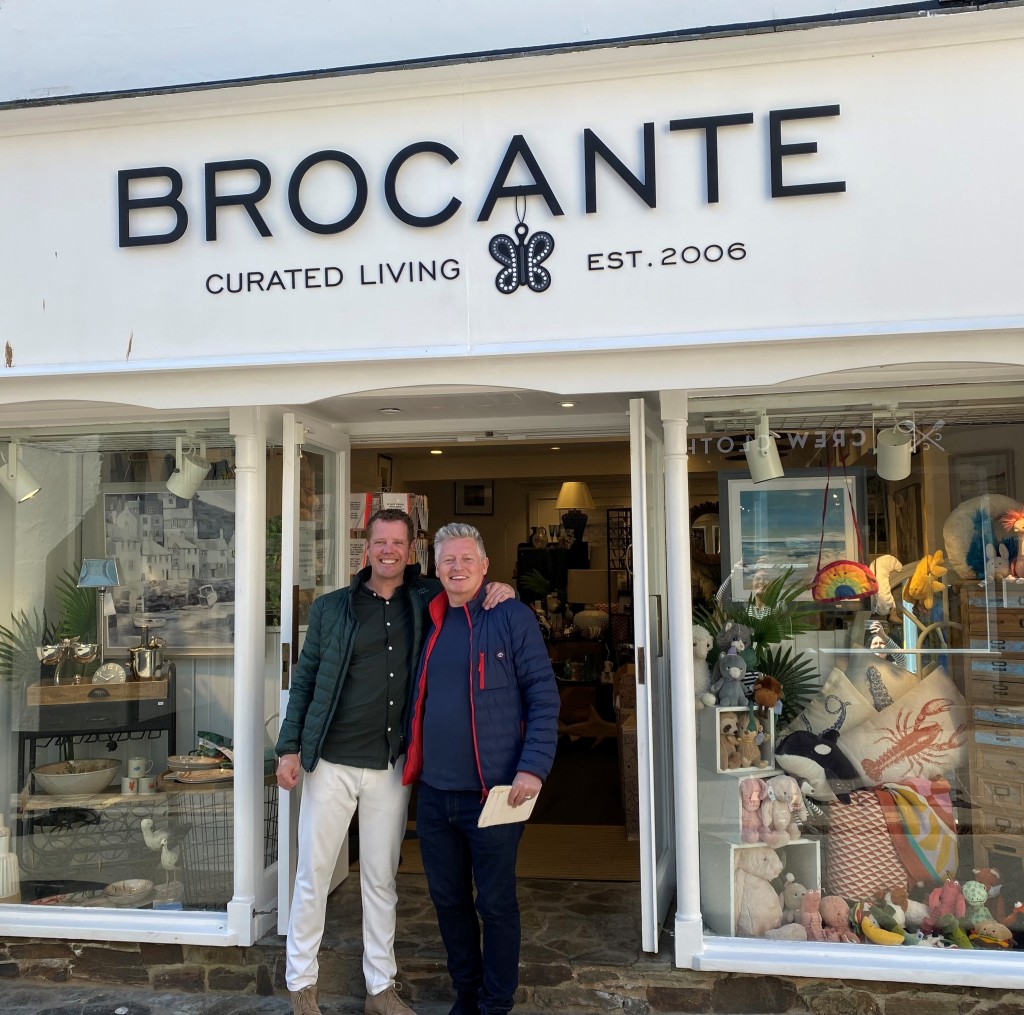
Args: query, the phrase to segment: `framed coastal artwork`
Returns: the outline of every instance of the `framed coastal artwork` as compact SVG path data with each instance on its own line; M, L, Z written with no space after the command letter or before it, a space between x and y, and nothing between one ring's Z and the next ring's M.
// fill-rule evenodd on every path
M863 525L866 513L865 470L853 467L844 473L822 469L806 469L790 476L755 484L747 472L724 472L719 474L723 583L728 583L728 597L733 601L746 601L753 592L752 577L760 571L772 578L783 569L792 567L795 579L810 583L819 565L819 546L821 565L840 559L859 560L857 525ZM811 600L809 588L800 598Z

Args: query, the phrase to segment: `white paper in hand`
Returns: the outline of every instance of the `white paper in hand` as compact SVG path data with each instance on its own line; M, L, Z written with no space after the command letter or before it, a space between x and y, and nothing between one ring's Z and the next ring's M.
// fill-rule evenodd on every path
M536 801L536 797L526 800L516 807L511 806L508 801L508 796L512 789L511 785L492 786L478 821L478 827L485 827L493 825L526 821L532 813Z

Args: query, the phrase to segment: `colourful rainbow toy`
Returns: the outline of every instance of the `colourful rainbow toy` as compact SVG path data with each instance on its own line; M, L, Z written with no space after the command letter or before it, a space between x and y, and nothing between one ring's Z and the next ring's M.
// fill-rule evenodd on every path
M873 595L878 592L877 580L868 567L856 561L844 560L836 560L819 569L811 586L812 600L822 603L828 603L861 598Z

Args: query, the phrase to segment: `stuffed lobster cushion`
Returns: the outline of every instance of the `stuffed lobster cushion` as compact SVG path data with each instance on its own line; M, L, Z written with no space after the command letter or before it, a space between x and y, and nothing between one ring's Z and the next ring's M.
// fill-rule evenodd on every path
M806 730L819 735L831 729L844 732L875 716L876 711L872 704L850 681L845 673L839 668L833 668L818 694L809 702L807 706L781 733Z
M965 700L944 670L937 668L908 693L874 716L841 736L840 746L869 784L876 786L910 777L934 778L961 767L965 761L967 737L967 712Z
M876 711L881 711L907 694L921 681L918 675L895 664L880 655L868 650L852 652L846 667L846 675L853 687L866 699L870 701Z

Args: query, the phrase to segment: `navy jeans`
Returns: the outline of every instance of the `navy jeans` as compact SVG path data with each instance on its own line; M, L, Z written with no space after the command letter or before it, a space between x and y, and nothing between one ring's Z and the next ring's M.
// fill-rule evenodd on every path
M477 823L483 805L479 791L440 791L420 782L417 788L417 830L425 874L447 954L448 969L458 1000L453 1011L502 1015L512 1009L517 986L521 933L515 873L518 846L523 830L522 822L478 828ZM475 907L473 895L474 882L476 889Z

